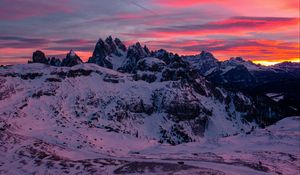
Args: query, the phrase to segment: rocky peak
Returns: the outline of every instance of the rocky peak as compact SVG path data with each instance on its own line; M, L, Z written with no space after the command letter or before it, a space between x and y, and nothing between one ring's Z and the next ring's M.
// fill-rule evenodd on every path
M61 66L71 67L75 65L83 63L80 57L72 50L70 50L70 51L66 56L66 58L62 60Z
M125 45L122 43L120 39L116 38L114 39L110 36L109 36L104 41L100 38L97 43L94 50L93 55L88 61L90 63L94 63L107 68L113 69L113 65L111 61L107 58L114 56L120 57L124 55L126 51L127 50Z
M136 57L139 61L139 59L144 58L148 56L150 56L150 52L148 48L145 46L144 45L144 49L138 41L136 44L129 47L128 49L127 58L131 58Z
M114 41L117 47L124 52L128 51L127 50L126 46L125 46L119 38L115 38L115 40Z
M107 53L108 55L106 56L113 54L118 54L117 48L111 36L110 36L106 38L105 42L108 46L107 49Z
M123 64L119 69L119 71L123 72L127 72L132 73L134 71L138 61L143 58L148 57L150 56L150 52L148 48L146 46L142 47L140 43L138 41L137 43L129 47L127 51L127 55L126 59Z
M44 52L43 52L39 50L38 50L34 52L32 56L32 63L39 63L48 64L48 60L45 55Z
M169 64L174 57L174 54L163 49L159 49L161 50L154 51L152 54L153 56L162 60L167 64Z
M105 58L111 54L111 47L107 44L100 38L97 43L94 50L92 57L89 58L88 62L90 63L94 63L100 66L112 69L113 67L111 62ZM110 42L110 39L108 38L107 37L106 41Z
M71 49L69 53L70 57L75 57L76 55L76 53Z
M200 59L205 60L216 60L217 62L217 60L213 55L212 53L205 51L201 51L200 56L199 54L200 58Z
M242 62L247 62L241 57L231 57L230 59L231 61Z
M60 66L61 64L61 60L58 58L52 57L50 60L49 64L53 66Z

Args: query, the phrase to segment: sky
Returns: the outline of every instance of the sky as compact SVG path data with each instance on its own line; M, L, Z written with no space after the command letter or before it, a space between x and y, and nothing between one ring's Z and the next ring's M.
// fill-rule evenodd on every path
M181 55L191 55L198 54L203 50L211 52L220 60L225 60L236 56L240 56L247 60L251 60L257 63L272 64L282 61L300 61L299 49L300 43L300 13L299 0L176 0L50 0L0 0L0 64L13 64L24 63L31 59L32 53L36 50L43 50L47 56L55 56L63 58L71 48L85 61L91 56L97 40L108 36L119 37L127 46L138 41L153 50L162 48Z

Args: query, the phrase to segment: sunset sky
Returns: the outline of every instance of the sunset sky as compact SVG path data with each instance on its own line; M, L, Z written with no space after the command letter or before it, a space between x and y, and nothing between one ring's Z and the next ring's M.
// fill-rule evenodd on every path
M24 63L31 58L32 52L38 49L45 52L47 56L58 56L62 58L72 48L85 60L92 54L95 44L100 37L104 38L110 35L120 38L128 45L138 41L146 45L153 50L161 48L181 54L198 54L202 50L211 51L220 61L235 56L241 56L245 59L267 64L286 60L299 61L300 28L299 19L299 0L177 0L0 0L0 64L9 64Z

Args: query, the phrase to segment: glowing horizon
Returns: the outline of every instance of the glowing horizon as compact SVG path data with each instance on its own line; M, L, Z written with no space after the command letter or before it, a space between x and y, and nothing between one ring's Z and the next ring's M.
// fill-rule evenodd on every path
M98 38L105 38L110 35L117 37L124 41L127 46L136 42L146 45L152 50L163 49L182 55L198 54L203 50L211 52L221 61L232 57L239 56L257 63L268 65L283 61L299 62L300 52L300 17L299 0L245 0L242 4L235 0L188 0L184 1L178 0L118 0L114 1L106 0L99 1L61 0L45 1L29 0L25 1L17 0L1 0L0 5L0 64L10 64L25 63L35 50L42 50L49 56L57 56L64 57L71 48L85 61L90 57Z

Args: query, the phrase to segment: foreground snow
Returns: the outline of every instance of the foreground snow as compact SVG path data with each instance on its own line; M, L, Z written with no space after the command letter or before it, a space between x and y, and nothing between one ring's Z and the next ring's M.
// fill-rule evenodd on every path
M72 132L68 135L60 135L58 130L57 135L52 137L47 134L47 129L33 130L27 133L15 133L11 131L1 131L1 142L0 159L1 163L0 170L1 174L29 174L33 173L42 174L112 174L139 174L143 173L150 174L199 174L203 173L220 174L298 174L299 170L300 143L299 139L300 133L300 117L290 117L278 122L276 125L263 129L256 130L250 134L246 135L240 135L223 138L209 139L203 139L203 141L172 146L165 144L160 144L151 140L140 139L111 132L111 133L101 129L82 128ZM78 133L86 134L78 137Z

